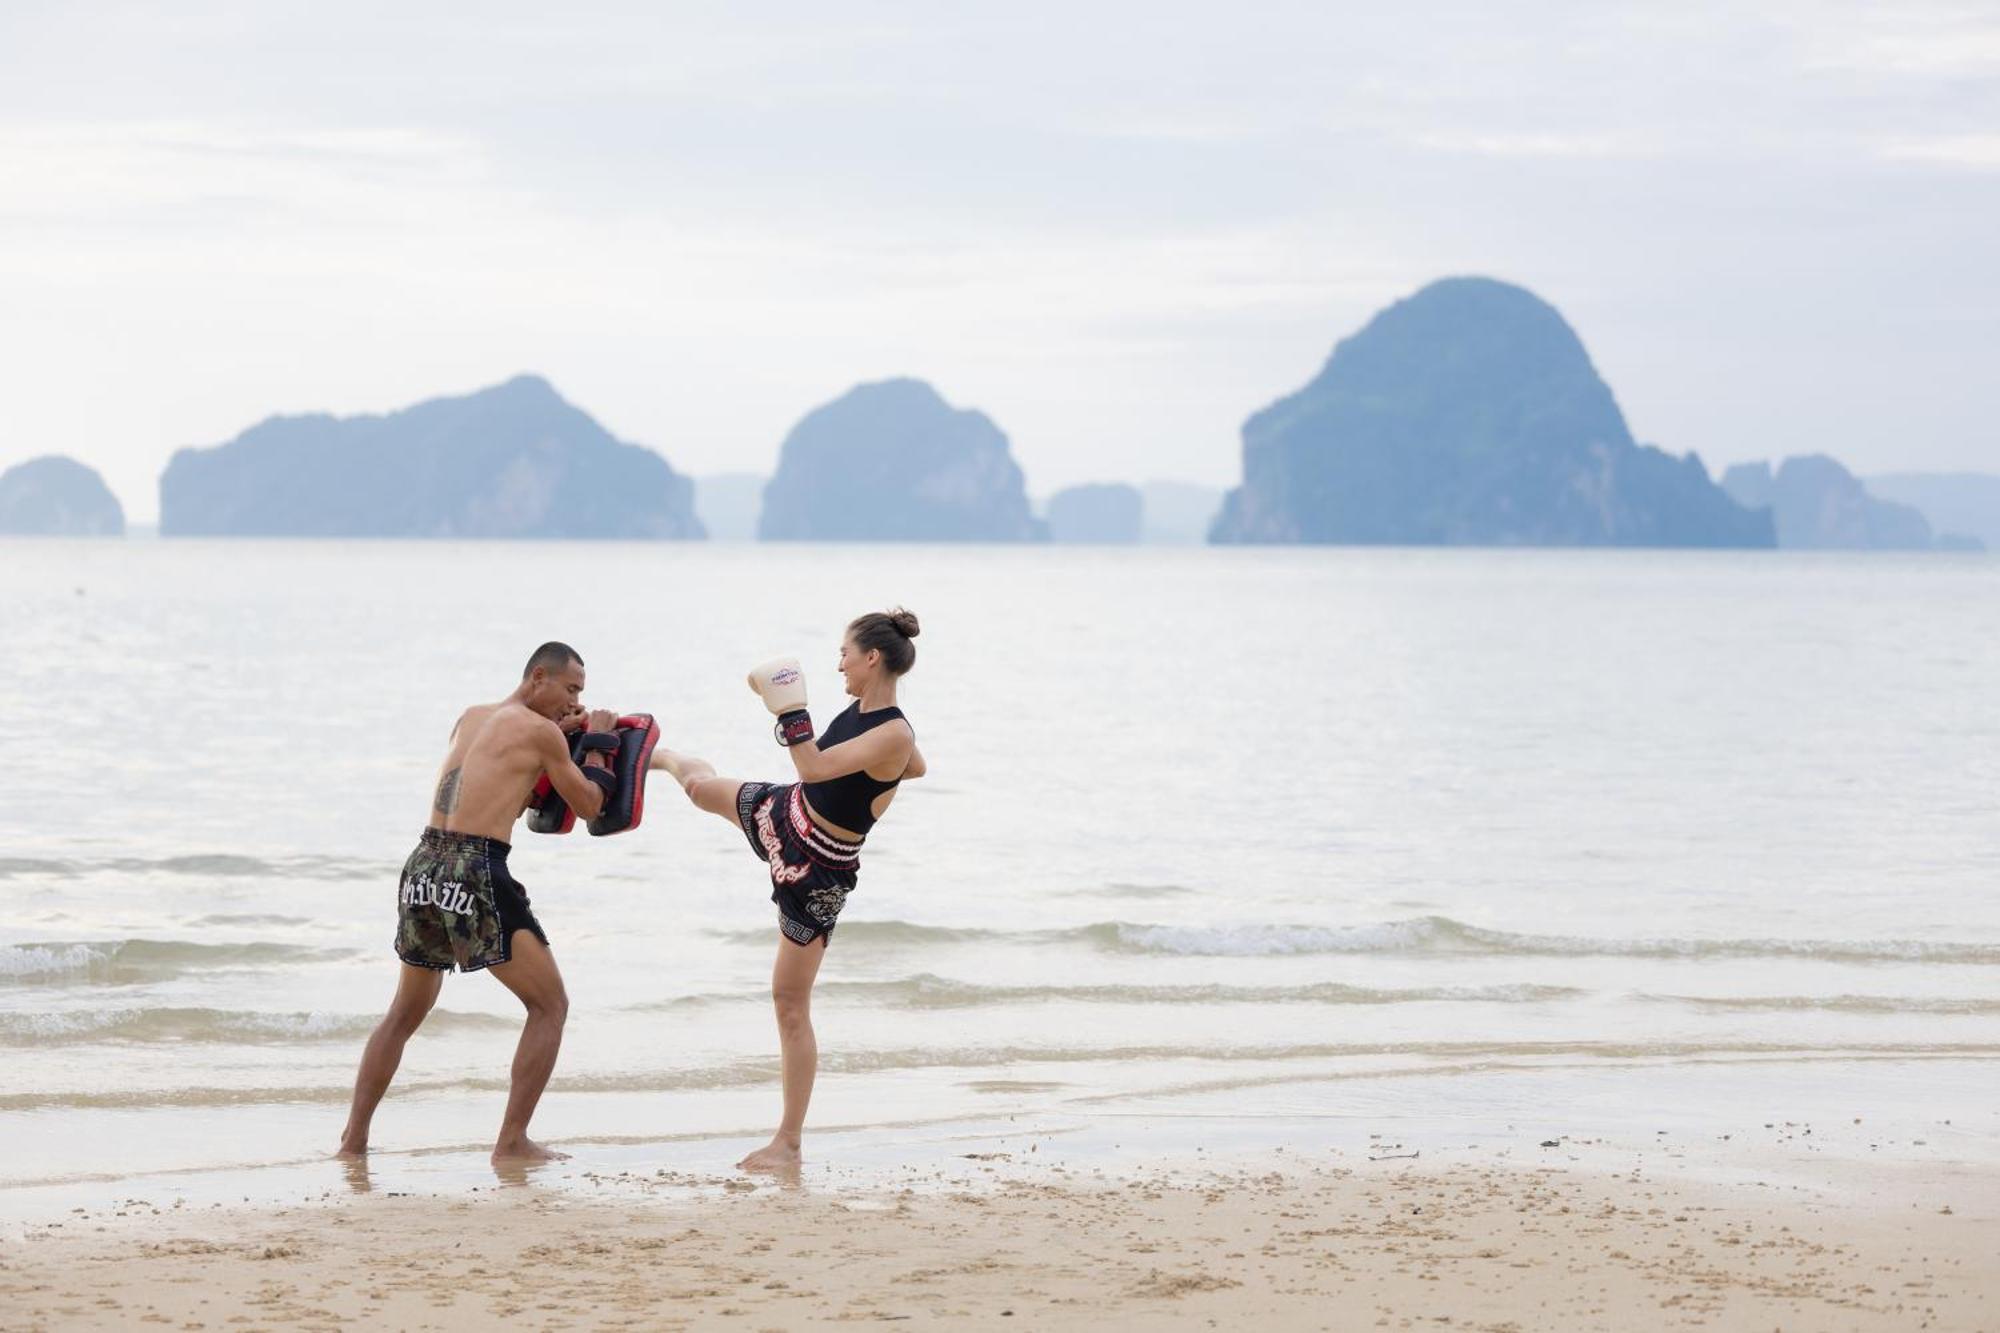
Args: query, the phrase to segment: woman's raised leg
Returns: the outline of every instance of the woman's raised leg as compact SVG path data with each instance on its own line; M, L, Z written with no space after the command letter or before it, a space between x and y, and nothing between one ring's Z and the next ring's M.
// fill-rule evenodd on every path
M648 767L668 772L681 786L691 802L698 808L717 815L733 825L738 823L737 796L743 782L734 779L718 777L712 764L705 760L656 746Z

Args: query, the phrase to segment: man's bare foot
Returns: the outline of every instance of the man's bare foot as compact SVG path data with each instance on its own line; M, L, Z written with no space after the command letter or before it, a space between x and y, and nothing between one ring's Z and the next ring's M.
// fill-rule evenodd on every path
M737 1163L737 1169L747 1172L796 1173L801 1163L800 1145L775 1139L770 1144L748 1155Z
M358 1145L352 1145L344 1141L340 1147L333 1156L337 1160L352 1162L367 1160L368 1148L365 1142Z
M504 1140L496 1144L490 1158L496 1165L505 1162L539 1162L568 1160L569 1155L546 1147L524 1137L512 1140Z

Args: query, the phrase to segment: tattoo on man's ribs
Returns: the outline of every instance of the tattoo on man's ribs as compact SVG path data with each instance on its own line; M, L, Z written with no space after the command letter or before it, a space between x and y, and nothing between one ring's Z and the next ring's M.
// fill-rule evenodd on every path
M434 802L434 808L437 812L445 814L453 813L458 806L461 768L455 767L446 773L439 781Z

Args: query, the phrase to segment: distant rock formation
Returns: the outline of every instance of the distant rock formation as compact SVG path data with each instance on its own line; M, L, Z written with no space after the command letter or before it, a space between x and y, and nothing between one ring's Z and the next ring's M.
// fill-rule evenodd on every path
M2000 476L1971 473L1904 473L1869 477L1863 482L1868 492L1877 498L1915 507L1939 534L1938 543L1942 550L1948 538L1956 538L1953 549L1964 549L1965 539L1975 539L1989 549L2000 550Z
M1858 479L1833 458L1822 455L1787 457L1774 472L1767 462L1740 464L1727 469L1721 485L1740 504L1752 509L1768 509L1774 517L1778 546L1786 549L1921 550L1933 548L1931 526L1916 509L1871 497Z
M705 534L693 510L693 484L650 449L618 441L539 377L526 375L463 397L430 400L387 415L272 417L219 447L178 451L161 479L161 535L267 535L459 538L700 538Z
M95 470L65 456L43 456L18 465L0 474L0 535L123 536L126 528L121 505Z
M860 385L804 416L783 441L778 470L764 491L758 534L765 540L987 541L1002 542L1046 540L1046 527L1031 514L1020 470L1010 455L1007 438L982 412L952 408L927 383L907 378Z
M1049 500L1046 515L1051 540L1062 543L1105 544L1135 544L1142 539L1144 501L1138 488L1120 483L1099 483L1074 486L1057 492Z
M1221 488L1174 481L1153 481L1142 484L1144 526L1141 540L1150 544L1199 544L1205 542L1223 501L1224 492Z
M748 541L755 540L763 490L768 480L761 475L750 473L728 473L697 477L694 481L696 511L710 538L715 540Z
M1480 277L1438 281L1376 315L1363 330L1340 343L1312 383L1252 416L1243 428L1244 485L1230 492L1210 534L1217 543L1283 543L1770 547L1770 518L1744 510L1718 489L1694 454L1679 458L1637 443L1577 337L1555 309L1519 287Z

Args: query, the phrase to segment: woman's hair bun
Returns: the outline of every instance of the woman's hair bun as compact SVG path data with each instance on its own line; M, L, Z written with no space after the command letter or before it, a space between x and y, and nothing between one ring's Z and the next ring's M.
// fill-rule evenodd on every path
M892 676L901 676L914 666L916 652L913 641L920 629L917 615L900 606L889 612L872 611L854 619L847 628L852 645L863 652L879 652L884 666Z

